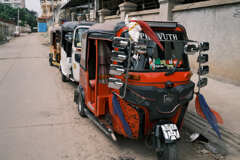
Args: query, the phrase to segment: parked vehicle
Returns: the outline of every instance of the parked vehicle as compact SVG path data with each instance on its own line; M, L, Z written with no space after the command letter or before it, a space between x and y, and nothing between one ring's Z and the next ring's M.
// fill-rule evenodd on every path
M80 59L80 77L79 86L76 90L74 96L74 100L77 104L79 113L82 117L86 116L94 122L104 133L115 141L117 140L115 133L131 139L139 139L144 138L155 150L159 159L168 160L177 160L176 142L180 139L179 129L181 129L185 113L187 109L189 101L193 98L195 84L190 79L192 75L188 60L188 55L198 51L205 45L200 45L196 42L189 42L185 29L182 25L174 22L144 22L145 28L139 35L139 41L134 41L131 37L129 28L123 22L117 23L111 22L112 23L95 24L86 32L82 36L82 51ZM155 34L155 39L154 37L151 31Z
M18 31L16 31L13 33L14 37L19 37L20 36L20 32Z
M95 23L89 22L80 22L82 23L76 22L67 22L62 25L61 48L61 52L60 69L62 76L62 80L65 82L69 80L73 81L74 82L79 82L79 63L82 45L81 43L82 39L82 33L83 33L88 30L88 28L94 24Z
M60 27L57 27L53 28L50 32L50 46L49 61L49 65L52 66L53 66L53 65L58 67L60 66L61 52L61 45L60 47L61 39L61 29Z

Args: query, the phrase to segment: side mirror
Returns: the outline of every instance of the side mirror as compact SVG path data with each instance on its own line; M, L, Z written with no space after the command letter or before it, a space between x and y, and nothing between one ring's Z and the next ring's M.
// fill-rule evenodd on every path
M120 89L124 84L121 80L121 79L114 78L110 78L108 79L109 83L108 81L108 87L111 88L116 89Z
M75 61L79 63L80 63L81 58L81 54L77 54L76 52L75 57Z
M125 53L126 52L118 51L112 51L112 53L111 60L114 61L122 63L123 61L127 60L127 56L128 57Z
M206 78L201 78L198 83L197 85L200 89L201 88L205 87L208 83L208 79Z
M109 74L114 75L121 75L125 73L125 70L123 66L114 64L112 64L111 63L110 68Z
M208 61L208 54L202 54L198 56L197 62L202 64L203 63L209 62Z
M205 75L209 73L209 66L201 66L198 71L198 74L202 76L203 75Z
M117 48L124 49L129 45L129 39L120 37L114 37L112 43L113 48Z
M201 42L200 45L200 47L199 47L201 51L208 51L209 49L209 42Z
M188 55L193 55L199 51L199 44L195 42L188 42L184 47L184 53Z

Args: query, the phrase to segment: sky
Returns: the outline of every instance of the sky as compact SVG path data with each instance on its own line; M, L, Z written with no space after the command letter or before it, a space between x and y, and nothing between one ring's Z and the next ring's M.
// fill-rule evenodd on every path
M28 10L33 10L37 12L39 17L41 13L40 0L25 0L26 8L30 9Z

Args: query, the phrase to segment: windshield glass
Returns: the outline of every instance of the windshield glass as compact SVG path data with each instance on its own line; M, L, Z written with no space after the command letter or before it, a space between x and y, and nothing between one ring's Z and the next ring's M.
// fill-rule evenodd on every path
M75 47L80 47L78 48L82 47L82 35L86 30L87 32L88 28L80 28L78 29L77 30L75 36L75 42L74 40Z
M155 31L155 32L164 48L164 51L161 50L160 47L145 34L141 32L139 42L135 44L131 58L131 62L130 69L132 71L167 71L175 69L178 70L185 70L189 68L187 56L184 53L184 46L187 42L184 40L182 32L172 31ZM128 33L125 33L125 37L128 37Z

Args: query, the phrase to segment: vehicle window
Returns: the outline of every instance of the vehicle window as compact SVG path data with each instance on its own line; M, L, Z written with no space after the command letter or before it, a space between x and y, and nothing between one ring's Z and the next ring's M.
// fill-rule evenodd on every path
M87 34L86 31L83 35L82 33L82 50L80 63L81 69L82 67L85 71L87 67L86 66L87 62L86 64L87 51L88 53L87 44Z
M149 38L146 34L142 33L140 35L139 44L138 42L137 46L146 45L146 53L142 53L137 51L136 50L134 54L131 58L131 62L130 69L132 71L160 71L158 72L164 71L162 72L175 68L181 70L189 68L188 60L186 55L184 53L184 46L186 43L181 32L165 31L155 31L155 32L159 39L165 50L163 52L160 48L156 43ZM128 33L127 32L122 36L126 37L129 37Z
M72 39L73 37L72 32L63 32L62 35L62 45L61 43L62 47L66 53L67 55L67 57L71 57L72 47Z
M77 30L75 35L75 39L74 43L75 47L80 47L78 48L82 47L82 35L86 30L87 32L88 28L80 28L78 29Z

